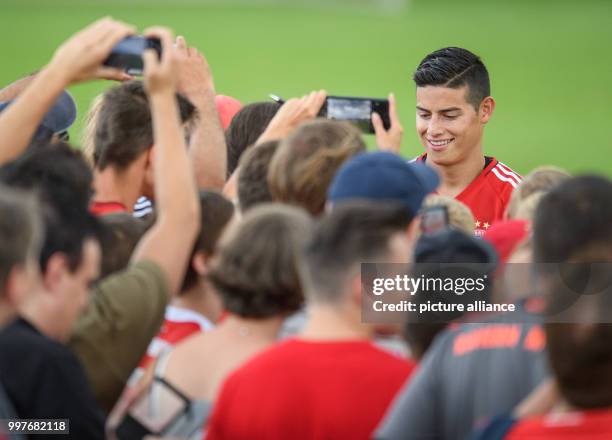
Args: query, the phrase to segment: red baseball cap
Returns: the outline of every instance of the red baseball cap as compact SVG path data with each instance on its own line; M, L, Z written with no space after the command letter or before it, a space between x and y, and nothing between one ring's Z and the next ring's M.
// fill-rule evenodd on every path
M530 228L530 223L525 220L506 220L494 223L490 228L485 231L483 238L492 244L498 254L502 264L506 262L516 248L528 235Z
M224 131L228 127L235 114L242 108L241 102L234 98L229 96L223 95L215 95L215 102L220 118Z

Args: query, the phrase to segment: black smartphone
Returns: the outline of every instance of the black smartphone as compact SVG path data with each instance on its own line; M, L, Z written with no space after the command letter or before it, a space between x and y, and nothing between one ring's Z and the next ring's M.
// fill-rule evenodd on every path
M141 75L144 67L142 57L143 52L148 49L152 49L156 51L160 59L162 50L159 38L149 38L142 36L128 36L119 42L112 50L108 58L104 61L104 65L121 69L131 75Z
M420 217L421 221L420 226L422 234L434 234L443 230L449 227L449 218L447 206L430 206L422 209L420 213Z
M384 127L387 131L390 127L389 106L388 99L350 97L332 96L328 96L320 111L318 116L336 120L349 121L358 127L362 132L371 134L375 133L374 128L371 122L371 116L374 111L381 116ZM282 105L285 101L277 95L271 94L270 97L275 101Z

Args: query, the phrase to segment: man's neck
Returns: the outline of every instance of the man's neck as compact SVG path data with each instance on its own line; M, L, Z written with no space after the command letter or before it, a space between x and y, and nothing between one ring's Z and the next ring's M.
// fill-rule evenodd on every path
M94 171L94 202L110 202L121 203L128 211L132 212L135 203L141 195L141 187L139 179L130 175L129 171L120 173L110 166L101 171L97 170Z
M182 293L171 301L171 305L177 307L194 311L200 314L213 323L217 322L222 312L222 305L219 299L215 297L213 293L208 289L197 286Z
M486 160L481 148L477 148L471 157L459 163L448 166L438 165L429 160L426 161L428 165L435 169L439 174L441 178L441 183L438 189L438 194L455 197L465 190L474 179L481 173L485 166Z
M337 306L329 304L310 304L308 310L308 320L303 330L300 335L301 339L322 341L345 340L367 340L372 338L373 334L373 328L366 324L362 324L358 314L353 310L347 310L351 307L340 305Z
M48 295L47 292L40 291L36 292L32 292L29 300L21 304L18 308L18 312L19 316L26 320L40 332L46 336L59 342L64 342L62 339L62 335L58 334L52 318L49 317L52 315L46 306L44 295Z

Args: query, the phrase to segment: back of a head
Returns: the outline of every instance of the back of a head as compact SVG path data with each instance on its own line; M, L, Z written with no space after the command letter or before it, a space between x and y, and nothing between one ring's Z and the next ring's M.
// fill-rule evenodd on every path
M40 201L45 231L45 238L41 256L41 266L44 271L49 257L57 252L65 253L69 268L74 271L81 262L83 244L87 238L101 239L100 223L88 212L92 176L91 172L80 152L73 150L68 144L60 143L32 149L14 161L0 168L0 181L10 186L32 190L37 194Z
M469 302L475 299L469 295L470 290L465 287L466 280L474 280L480 278L484 290L472 290L488 300L491 291L493 275L498 263L498 259L494 249L485 241L473 236L473 232L465 232L458 229L449 228L433 234L426 234L420 237L415 247L414 264L411 270L411 277L415 279L424 278L427 282L426 295L423 291L417 292L413 300L417 304L424 303L433 297L444 302L457 303L464 300ZM414 355L420 358L428 349L437 334L446 328L449 323L461 317L464 313L460 312L436 313L409 313L404 333ZM454 295L449 296L448 293L438 281L443 279L446 284L450 280L455 288ZM445 268L439 263L452 264Z
M530 197L547 192L560 183L572 177L569 173L560 168L552 166L544 166L533 169L528 175L524 176L520 184L513 192L510 199L507 210L507 218L521 218L530 219L531 217L527 218L528 214L533 213L533 210L522 205L531 204L531 208L535 206L535 198L530 199Z
M227 162L228 176L232 174L238 165L241 156L247 148L254 144L264 131L280 107L280 104L273 102L255 102L245 106L235 114L229 126L226 131L227 157Z
M313 234L306 246L304 262L302 273L303 284L309 300L326 303L333 303L342 301L346 283L358 273L361 263L376 262L389 262L390 242L397 233L405 233L413 218L406 208L401 204L359 201L349 202L347 201L337 206L333 211L322 216L316 226Z
M366 147L360 132L351 123L320 119L303 124L288 137L281 142L270 166L268 177L268 181L272 195L275 201L301 206L313 215L318 215L322 213L326 202L327 192L336 172L345 161L357 154L365 151Z
M440 86L456 89L468 85L469 94L465 99L477 109L484 98L490 96L490 83L488 71L479 57L468 50L456 47L447 47L428 54L420 63L413 76L417 87Z
M536 209L533 225L534 262L539 263L551 263L564 262L576 255L591 248L602 247L612 247L612 180L599 176L582 176L566 180L556 186L543 196Z
M277 150L279 143L278 141L268 141L246 151L240 160L240 169L238 177L238 199L241 212L244 212L253 207L259 204L273 201L268 184L267 179L269 168L272 158Z
M447 207L449 225L454 227L468 234L473 234L475 229L475 221L471 210L464 204L454 198L442 195L434 194L430 194L425 199L423 203L423 208L434 207Z
M234 205L222 195L213 191L200 190L199 194L201 219L200 231L194 245L190 259L191 260L197 252L201 252L207 257L213 256L219 239L232 218L234 213ZM184 292L192 287L197 283L198 275L191 263L187 268L182 287L180 292Z
M303 210L278 204L265 204L250 210L242 219L231 224L222 236L218 244L218 248L210 268L209 279L222 298L225 308L229 312L247 318L264 318L289 314L299 309L303 301L302 290L298 274L298 265L301 259L301 250L306 239L310 236L313 221Z
M93 161L96 168L102 170L111 165L118 170L123 170L144 152L153 146L153 131L151 115L147 94L141 81L129 81L107 90L103 96L102 101L96 109L97 115L97 120L87 122L95 131L93 138L94 149L93 156ZM176 96L179 108L180 119L184 123L192 120L196 115L195 107L184 97L178 94Z
M612 406L612 325L610 318L612 311L612 287L610 283L612 270L612 247L608 241L607 247L602 246L592 247L573 257L571 264L564 264L560 271L564 275L552 277L552 282L547 283L546 291L549 320L545 325L545 330L549 363L561 396L572 406L579 409L606 409ZM555 316L561 309L563 313L561 322L556 322ZM582 294L576 295L582 290L574 290L574 287L585 288ZM572 304L568 306L568 292L573 300Z
M0 295L5 293L5 287L11 272L16 266L24 266L28 260L37 261L43 236L43 230L35 199L31 194L0 185Z
M113 213L107 215L101 216L100 220L107 230L106 239L102 244L102 259L99 280L115 272L125 269L128 265L132 254L136 246L151 224L143 220L139 219L128 213Z

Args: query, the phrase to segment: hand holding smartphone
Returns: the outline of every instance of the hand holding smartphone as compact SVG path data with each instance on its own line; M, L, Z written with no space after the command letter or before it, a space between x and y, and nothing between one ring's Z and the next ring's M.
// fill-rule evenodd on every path
M375 132L372 122L372 113L376 112L380 115L385 129L389 130L391 123L389 112L389 103L388 99L371 98L328 96L325 101L318 116L333 120L346 121L350 122L357 126L362 132L367 133L374 134ZM274 100L281 104L285 101L276 95L269 95Z
M157 38L149 38L139 35L134 36L129 36L120 41L112 50L108 58L104 61L104 65L121 69L131 75L142 75L144 66L142 56L143 52L148 49L154 49L158 55L158 59L161 59L162 49L160 40Z

